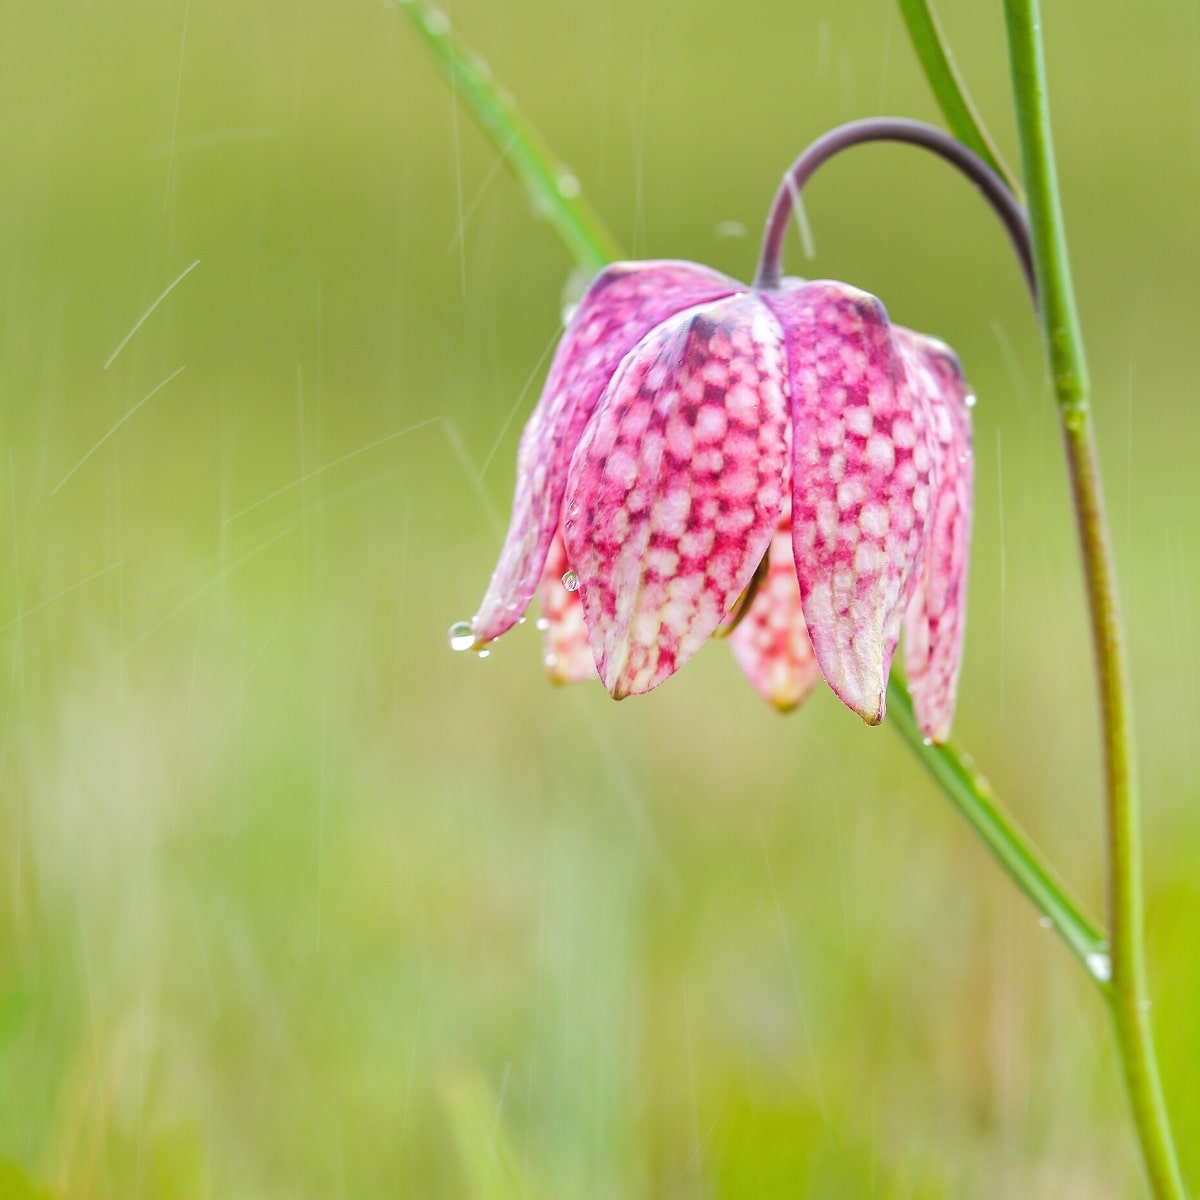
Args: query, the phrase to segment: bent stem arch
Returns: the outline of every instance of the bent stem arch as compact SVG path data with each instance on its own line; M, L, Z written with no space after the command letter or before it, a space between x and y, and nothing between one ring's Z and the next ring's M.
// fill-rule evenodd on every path
M919 121L893 117L859 119L834 128L809 145L786 172L769 210L755 287L777 287L782 276L782 248L789 221L801 192L820 166L847 149L871 142L896 142L910 144L926 150L949 162L974 184L1002 222L1013 246L1036 306L1038 298L1027 215L1000 175L968 147L938 128Z

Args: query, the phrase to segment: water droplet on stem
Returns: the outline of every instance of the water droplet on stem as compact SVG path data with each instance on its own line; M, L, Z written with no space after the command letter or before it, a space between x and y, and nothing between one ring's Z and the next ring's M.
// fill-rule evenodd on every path
M1111 978L1112 969L1111 958L1106 951L1096 950L1089 953L1085 958L1087 968L1094 978L1101 982L1108 982Z
M432 36L444 36L450 30L450 22L448 17L442 10L434 8L427 11L424 20L425 27Z

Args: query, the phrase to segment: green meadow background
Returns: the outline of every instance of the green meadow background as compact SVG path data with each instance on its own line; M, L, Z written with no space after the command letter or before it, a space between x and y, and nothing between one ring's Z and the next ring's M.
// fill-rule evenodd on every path
M765 708L715 642L653 695L614 705L598 685L552 689L531 620L481 660L447 650L446 628L475 611L504 533L519 429L536 399L572 272L566 253L453 97L401 12L381 0L106 0L60 5L7 2L0 20L0 1197L585 1200L812 1197L1117 1198L1144 1194L1105 1011L1089 980L984 853L889 728L867 729L823 690L786 719ZM1200 1186L1200 690L1196 379L1200 378L1200 9L1171 0L1126 4L1057 0L1044 13L1062 179L1132 657L1142 748L1152 989L1166 1085L1190 1179ZM1000 229L966 183L914 150L871 146L826 167L806 196L818 258L787 249L793 272L845 279L883 296L894 319L952 342L975 385L978 476L969 630L956 733L1095 914L1103 913L1097 735L1082 600L1060 448L1029 305ZM491 64L633 254L693 258L747 279L776 180L806 142L836 122L886 111L937 119L894 6L887 1L454 0L453 28ZM939 7L960 66L1010 162L1015 158L999 3L946 0ZM161 292L198 261L128 339Z

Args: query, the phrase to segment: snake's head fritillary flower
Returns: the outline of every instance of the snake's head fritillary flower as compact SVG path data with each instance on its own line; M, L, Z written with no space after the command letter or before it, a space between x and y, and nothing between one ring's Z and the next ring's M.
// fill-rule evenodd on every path
M451 630L454 646L480 649L515 625L540 588L548 671L559 682L598 675L615 698L648 691L667 679L714 633L728 631L736 657L753 685L778 708L794 708L822 675L840 698L870 724L882 720L889 667L904 626L909 684L919 725L933 740L947 737L953 710L962 639L971 503L970 396L953 353L941 343L891 325L879 300L844 283L783 279L777 286L750 288L704 267L675 260L612 264L593 282L568 323L539 403L521 439L512 519L498 565L475 619Z

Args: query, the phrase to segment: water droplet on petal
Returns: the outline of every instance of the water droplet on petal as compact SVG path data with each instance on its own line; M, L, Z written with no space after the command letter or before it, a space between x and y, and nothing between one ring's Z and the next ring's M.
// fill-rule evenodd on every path
M1048 916L1042 916L1039 921L1039 925L1044 929L1053 929L1053 920Z
M968 393L964 398L965 405L970 408L975 406L977 402L977 397L972 393Z
M546 632L550 627L550 623L549 619L543 616L538 618L536 622L536 627L539 632Z
M574 570L569 570L562 575L562 583L565 589L569 592L574 592L579 588L580 584L579 578L577 574Z
M463 620L452 625L448 632L448 637L450 648L457 652L465 651L471 649L475 643L475 636L472 624Z
M1087 968L1094 978L1101 982L1108 982L1111 978L1111 960L1109 954L1105 951L1096 950L1089 953L1086 957Z

